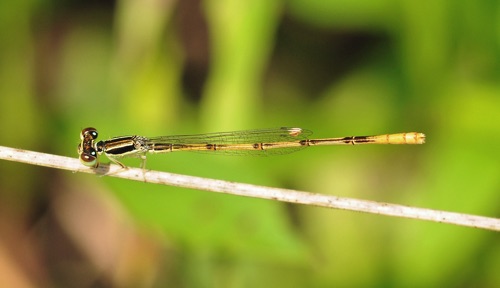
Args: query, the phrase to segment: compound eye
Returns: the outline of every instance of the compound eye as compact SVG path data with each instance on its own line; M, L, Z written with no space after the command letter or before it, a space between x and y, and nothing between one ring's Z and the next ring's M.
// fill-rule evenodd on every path
M89 151L82 152L80 155L80 160L83 165L96 168L98 163L97 158L97 154L95 150L94 149L90 149Z
M81 140L83 140L89 137L93 140L94 140L98 137L98 133L96 129L92 127L89 127L82 130L80 136Z

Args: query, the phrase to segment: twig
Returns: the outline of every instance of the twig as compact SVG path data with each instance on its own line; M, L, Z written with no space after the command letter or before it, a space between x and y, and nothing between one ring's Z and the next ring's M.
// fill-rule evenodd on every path
M72 158L0 146L0 159L66 170L96 174L145 182L189 188L249 197L261 198L286 202L362 212L445 223L491 230L500 231L500 219L450 212L385 203L304 192L293 190L273 188L212 179L154 171L145 171L141 169L133 168L124 169L116 165L101 164L98 168L90 168L82 165L76 157Z

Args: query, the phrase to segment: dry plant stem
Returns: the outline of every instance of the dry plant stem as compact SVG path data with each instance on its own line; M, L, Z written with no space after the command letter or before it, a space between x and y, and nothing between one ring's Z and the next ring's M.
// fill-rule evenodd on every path
M292 190L266 187L240 183L189 176L157 171L145 171L135 168L124 169L116 165L108 165L102 164L96 169L87 167L81 164L77 158L72 158L0 146L0 159L66 170L102 175L108 175L112 177L123 178L137 181L182 187L256 198L260 198L300 204L356 211L377 214L445 223L491 230L500 231L500 219L420 208L348 198L304 192Z

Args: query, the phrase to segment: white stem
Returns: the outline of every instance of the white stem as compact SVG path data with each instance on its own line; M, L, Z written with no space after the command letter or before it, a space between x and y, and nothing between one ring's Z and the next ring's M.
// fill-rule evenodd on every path
M0 159L66 170L95 174L146 182L229 194L316 206L377 214L391 216L423 220L486 229L500 232L500 219L459 213L412 207L400 205L311 193L293 190L267 187L234 182L190 176L157 171L146 171L136 168L124 169L117 165L110 165L102 164L96 169L83 166L78 159L24 150L0 146Z

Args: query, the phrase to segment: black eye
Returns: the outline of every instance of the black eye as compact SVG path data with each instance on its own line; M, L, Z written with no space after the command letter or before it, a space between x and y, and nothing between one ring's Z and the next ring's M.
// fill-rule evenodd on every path
M80 155L80 160L83 165L90 167L97 167L98 162L97 161L97 154L95 150L94 149L90 149L87 151L82 151Z
M80 136L81 140L83 140L88 137L89 137L93 140L97 138L98 137L98 133L96 129L92 127L88 127L88 128L83 129Z

